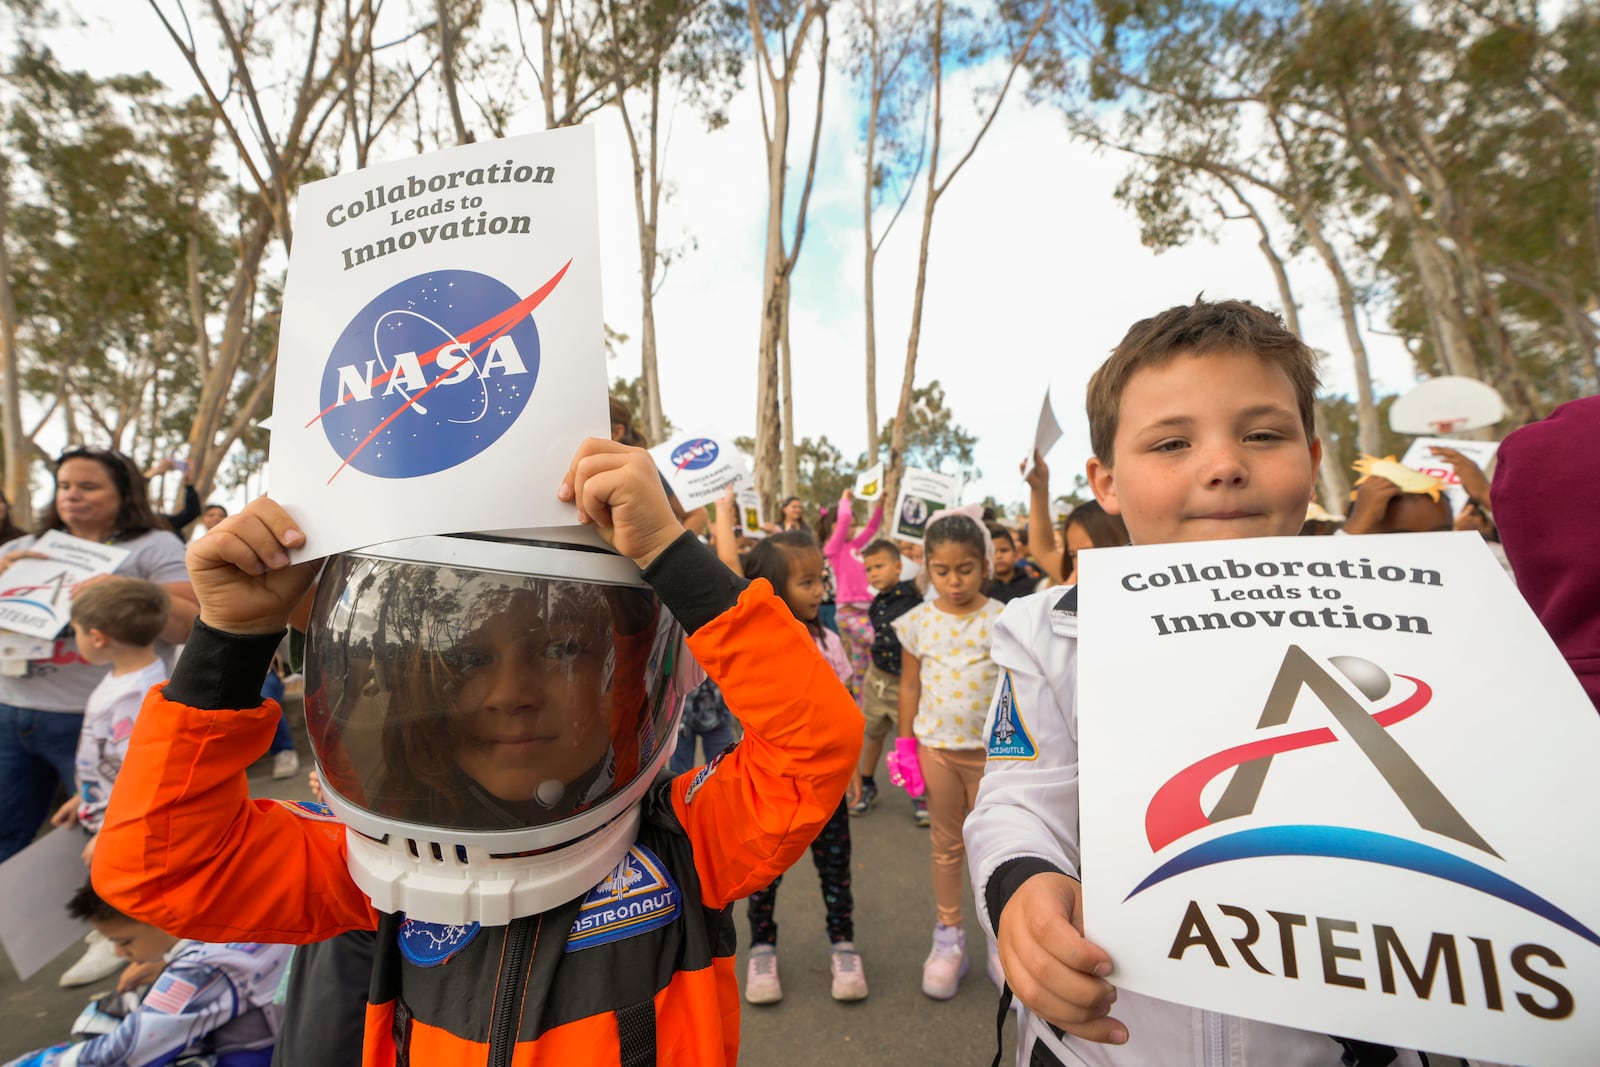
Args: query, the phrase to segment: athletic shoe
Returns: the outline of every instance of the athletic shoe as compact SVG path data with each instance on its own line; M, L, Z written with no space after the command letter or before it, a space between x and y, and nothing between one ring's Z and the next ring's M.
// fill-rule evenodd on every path
M67 988L85 985L101 980L119 972L126 966L128 962L115 955L115 946L99 932L91 932L85 938L88 948L84 955L69 967L59 980L59 986Z
M863 779L861 796L857 802L848 808L849 815L858 816L866 814L876 803L878 799L878 789L874 781Z
M271 778L279 780L291 778L298 772L300 765L299 757L295 749L287 749L274 754Z
M851 941L833 943L830 962L832 979L831 996L839 1001L858 1001L867 998L868 990L860 957Z
M761 1005L777 1003L782 999L782 991L778 973L778 964L775 946L768 944L751 946L747 967L745 997L750 1004Z
M969 969L969 960L966 953L964 931L961 927L953 927L939 924L935 927L932 948L923 966L922 991L930 998L947 1001L955 996L960 982Z
M912 798L913 808L913 820L918 827L927 828L931 826L931 818L927 809L926 801L922 798Z

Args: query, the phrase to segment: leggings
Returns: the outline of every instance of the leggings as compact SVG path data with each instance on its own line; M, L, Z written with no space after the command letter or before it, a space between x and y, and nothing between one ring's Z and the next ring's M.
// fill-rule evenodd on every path
M850 878L851 844L848 811L842 799L837 809L811 845L812 857L818 873L827 915L826 920L829 940L834 943L853 940L853 897ZM747 906L752 945L776 944L778 928L773 916L778 888L782 881L782 875L767 887L749 894Z
M933 886L938 923L949 926L962 926L961 898L965 853L962 835L963 822L973 809L986 758L985 749L944 749L921 746L919 755L926 786L925 798L929 812Z
M852 695L861 705L864 682L869 664L874 632L867 608L852 604L839 604L836 617L837 628L853 672L850 680L847 684Z

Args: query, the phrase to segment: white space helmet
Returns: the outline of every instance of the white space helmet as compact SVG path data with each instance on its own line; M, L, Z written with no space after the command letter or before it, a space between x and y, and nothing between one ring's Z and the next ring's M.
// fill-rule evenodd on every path
M443 535L386 543L331 558L320 582L307 644L307 725L329 806L347 824L351 876L377 907L427 922L501 925L579 896L601 880L636 840L640 800L673 750L683 698L704 676L685 646L683 633L632 563L579 531L543 532L548 540Z

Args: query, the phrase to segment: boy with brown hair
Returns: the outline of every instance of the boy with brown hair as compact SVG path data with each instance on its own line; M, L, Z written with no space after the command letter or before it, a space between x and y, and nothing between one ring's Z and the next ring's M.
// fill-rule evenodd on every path
M167 667L153 648L166 622L170 603L168 593L158 584L138 578L106 577L90 581L72 596L71 617L79 656L92 665L109 665L111 669L88 697L75 757L75 794L52 816L52 825L79 824L90 836L82 852L85 865L90 863L113 783L124 758L138 711L149 688L167 680ZM60 985L68 987L91 983L120 969L121 964L108 943L91 932L88 951L61 976Z
M975 809L964 826L969 863L983 921L997 936L1005 978L1022 1006L1018 1043L1019 1064L1176 1064L1199 1062L1200 1049L1215 1049L1217 1064L1339 1065L1345 1048L1329 1037L1116 992L1108 980L1114 961L1084 936L1079 879L1076 675L1077 587L1061 595L1025 598L1009 604L994 633L992 657L1003 671L986 727L988 758ZM1297 534L1304 520L1322 452L1312 427L1317 357L1277 317L1246 301L1196 301L1136 323L1090 381L1087 405L1094 456L1086 467L1092 489L1106 512L1122 516L1134 545ZM1417 1063L1409 1052L1393 1063Z

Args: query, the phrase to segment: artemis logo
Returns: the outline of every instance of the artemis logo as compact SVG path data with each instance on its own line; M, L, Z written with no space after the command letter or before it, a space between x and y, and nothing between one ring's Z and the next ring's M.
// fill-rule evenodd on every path
M693 471L703 469L716 461L720 449L714 440L703 438L686 441L671 453L670 460L675 470L682 471Z
M559 284L567 266L530 296L521 297L499 280L472 271L444 270L413 277L386 290L357 313L335 343L322 377L319 412L307 425L320 421L330 444L343 461L330 475L330 482L348 465L375 477L403 479L432 474L459 465L484 451L514 425L528 403L538 377L541 344L532 313Z
M1380 708L1392 689L1390 673L1368 660L1343 655L1328 660L1377 710L1370 709L1341 686L1332 673L1297 646L1290 646L1266 699L1258 730L1285 726L1303 688L1311 691L1422 828L1496 860L1501 858L1389 732L1389 728L1423 711L1433 698L1432 688L1422 679L1395 673L1411 689ZM1128 900L1163 882L1204 866L1265 857L1307 856L1359 861L1411 871L1482 892L1544 919L1599 947L1600 935L1551 902L1483 864L1438 847L1394 835L1349 827L1317 825L1255 825L1193 845L1162 863L1128 894ZM1330 727L1274 735L1217 752L1179 771L1157 790L1146 811L1145 834L1152 851L1157 853L1199 831L1252 815L1275 757L1342 740ZM1356 922L1269 909L1261 916L1233 905L1215 905L1222 918L1210 919L1198 903L1190 901L1169 955L1180 960L1192 948L1203 947L1218 967L1230 966L1212 927L1227 920L1243 924L1244 936L1232 938L1242 963L1259 973L1298 978L1295 928L1315 924L1323 979L1329 984L1365 988L1367 979L1340 969L1340 961L1361 961L1362 947L1335 937L1363 934ZM1462 956L1453 933L1432 932L1419 969L1393 926L1373 923L1370 948L1384 993L1396 992L1396 962L1420 998L1428 998L1442 973L1451 1002L1464 1003ZM1574 1008L1571 993L1552 977L1534 969L1535 961L1556 969L1566 966L1554 949L1524 943L1508 953L1511 972L1553 998L1548 1004L1528 993L1516 993L1517 1003L1531 1014L1546 1019L1564 1018ZM1495 945L1488 938L1470 937L1489 1007L1499 1010L1503 1003ZM1230 770L1231 776L1208 813L1201 805L1201 792ZM1257 940L1276 923L1279 958L1268 961Z

